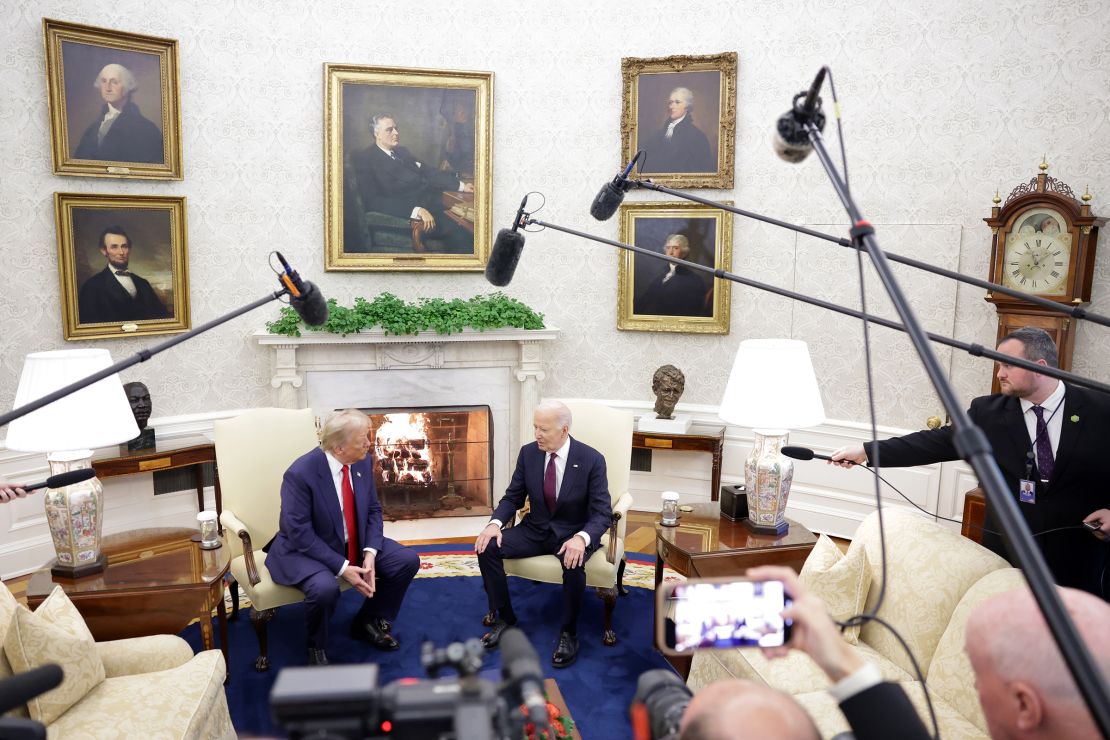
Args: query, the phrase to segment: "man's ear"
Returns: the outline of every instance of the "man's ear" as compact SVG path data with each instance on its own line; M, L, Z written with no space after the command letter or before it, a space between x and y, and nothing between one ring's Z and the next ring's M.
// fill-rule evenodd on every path
M1044 706L1041 698L1034 688L1026 682L1017 681L1010 684L1009 688L1016 708L1016 713L1014 721L1017 728L1026 732L1037 728L1042 724L1044 717Z

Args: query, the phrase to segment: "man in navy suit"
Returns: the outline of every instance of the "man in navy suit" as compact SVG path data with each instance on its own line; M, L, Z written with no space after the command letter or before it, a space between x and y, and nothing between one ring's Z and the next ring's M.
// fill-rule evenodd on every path
M598 451L572 438L569 433L572 421L570 409L558 401L545 401L537 406L534 413L535 441L521 448L512 479L491 520L478 536L475 547L491 612L496 611L497 617L483 640L488 648L496 647L504 630L517 622L510 600L503 560L548 554L560 558L563 568L563 601L560 636L551 663L558 668L569 666L577 658L578 646L576 623L586 583L585 564L600 544L600 538L611 523L612 511L604 458ZM530 504L530 511L519 524L502 532L502 528L526 502Z
M325 651L329 620L335 609L342 579L366 598L351 624L351 636L383 650L397 650L398 642L389 632L391 621L395 619L408 586L419 568L419 558L413 550L383 536L382 510L376 492L368 434L370 421L363 412L350 409L329 414L320 433L320 446L297 459L285 473L282 484L279 530L269 547L266 565L274 582L300 589L305 596L309 664L328 664Z
M968 414L986 435L1007 484L1058 585L1082 589L1107 598L1103 582L1107 551L1105 540L1110 534L1110 460L1105 443L1110 431L1110 402L1104 394L1069 385L1042 374L1000 362L997 372L1001 393L972 399ZM877 442L878 463L886 467L915 466L960 459L950 425ZM997 348L1000 353L1057 368L1057 348L1048 332L1034 327L1022 327L1003 338ZM831 455L831 461L842 466L865 464L874 459L875 443L840 448ZM981 544L1005 557L1007 553L996 518L989 506ZM1086 521L1099 524L1092 534L1081 525Z

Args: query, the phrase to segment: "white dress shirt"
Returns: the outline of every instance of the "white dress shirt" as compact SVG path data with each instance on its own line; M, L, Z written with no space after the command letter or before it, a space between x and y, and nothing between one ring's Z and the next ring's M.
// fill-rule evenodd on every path
M341 513L346 514L343 510L342 469L344 464L336 459L330 452L325 452L326 457L337 496ZM345 544L349 539L350 535L347 531L345 515L340 518L343 524L344 538ZM336 575L341 576L350 562L345 559L342 566ZM364 547L363 551L376 555L377 551L373 548L368 547ZM354 487L354 476L360 474L350 471L352 491Z
M668 124L668 128L665 134L665 139L671 139L673 136L673 132L676 126L680 123L685 120L686 116L687 115L683 115L680 119L673 121Z
M1064 403L1065 387L1062 382L1057 381L1057 388L1039 405L1044 409L1043 413L1054 459L1057 455L1062 430L1064 410L1060 406ZM1037 423L1036 416L1032 409L1035 404L1025 399L1019 399L1030 440L1030 449L1036 454L1034 447L1037 433L1036 429Z

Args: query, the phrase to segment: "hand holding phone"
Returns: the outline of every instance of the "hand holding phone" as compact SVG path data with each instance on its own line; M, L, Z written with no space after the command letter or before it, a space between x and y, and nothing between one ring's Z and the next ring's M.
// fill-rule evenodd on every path
M1102 523L1100 520L1084 521L1082 525L1092 532L1096 532L1100 530Z
M756 646L771 647L784 645L790 638L790 622L783 617L783 612L791 604L781 581L742 579L691 579L683 583L664 583L659 591L657 612L661 618L657 626L659 647L665 654L688 655L699 649L719 649ZM672 614L670 625L665 617L668 613Z

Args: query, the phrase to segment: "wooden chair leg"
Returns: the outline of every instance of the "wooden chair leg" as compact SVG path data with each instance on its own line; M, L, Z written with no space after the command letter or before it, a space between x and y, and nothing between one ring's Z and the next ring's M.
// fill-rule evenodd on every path
M626 596L630 593L623 583L623 578L627 562L626 558L623 557L618 567L616 585L616 590L620 596Z
M229 578L229 588L232 599L232 612L229 618L232 620L236 618L239 612L239 587L237 581L233 578Z
M596 589L598 596L604 601L603 626L603 644L607 646L612 646L618 641L615 632L612 628L612 617L617 599L617 588L599 588Z
M257 672L262 672L267 671L270 665L268 657L268 624L274 615L275 609L269 609L260 611L252 608L251 617L258 641L260 650L260 653L255 662L255 668Z

